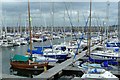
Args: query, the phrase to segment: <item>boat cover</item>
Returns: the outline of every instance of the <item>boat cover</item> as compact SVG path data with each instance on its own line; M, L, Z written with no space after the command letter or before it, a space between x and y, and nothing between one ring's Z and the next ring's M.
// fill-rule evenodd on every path
M11 59L14 61L28 61L29 59L29 57L24 57L26 56L15 54L17 55L13 55L15 56Z
M36 50L32 50L32 54L43 54L43 52L38 49ZM30 49L29 49L26 51L30 53Z

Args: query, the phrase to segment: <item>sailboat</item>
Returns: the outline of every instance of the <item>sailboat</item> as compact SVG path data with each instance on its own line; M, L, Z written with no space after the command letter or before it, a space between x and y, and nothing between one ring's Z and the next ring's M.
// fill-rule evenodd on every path
M110 32L108 35L108 30L106 30L106 35L107 39L103 42L103 45L101 41L101 43L100 47L99 45L96 52L96 50L91 53L91 55L96 56L97 56L108 59L120 59L119 50L119 43L120 45L118 38L116 34L117 34L116 30L114 34L113 31L110 36ZM107 20L106 21L108 24L109 20L108 18L109 16L108 17L109 13L108 15L109 11L107 11L106 16L107 14L106 18ZM109 10L109 5L111 4L107 3L107 10ZM107 26L104 28L108 27L110 26Z
M4 24L5 28L5 32L3 33L2 42L1 46L4 47L12 47L13 46L13 42L11 37L7 35L9 35L9 34L7 30L7 26L5 25ZM6 21L5 18L7 17L4 17L4 23Z
M84 79L103 79L101 80L108 79L119 79L117 77L110 72L104 69L100 66L99 68L98 65L99 65L101 64L95 64L93 65L97 65L97 66L91 67L87 65L92 65L90 62L89 64L90 61L86 64L87 70L85 70L85 72L81 78ZM91 13L92 1L90 0L90 20L89 24L88 37L88 55L87 53L89 59L90 57L90 52L91 54L90 45L91 39L90 34L91 36L90 32L91 22ZM104 63L106 64L105 61Z
M48 62L36 62L36 60L37 59L33 58L32 53L32 38L31 40L32 35L31 30L31 26L30 13L30 1L28 0L28 15L29 21L28 19L29 23L30 37L30 56L26 57L27 56L17 55L17 54L12 58L10 63L11 65L11 67L19 69L24 69L33 70L38 69L42 67L47 67L48 66Z
M51 40L52 49L48 48L50 49L44 49L43 52L45 54L42 54L46 57L54 58L60 60L66 60L68 55L69 54L66 54L65 50L61 50L55 47L54 46L52 42L53 41L53 36L54 32L53 34L54 22L54 4L53 2L52 9L52 14L51 12L52 18L52 22L51 35L52 41ZM63 47L59 46L59 48L65 48L63 45Z
M42 50L44 50L42 49L48 46L43 47L34 47L38 49L34 50L32 50L32 56L35 57L37 62L47 62L45 61L50 62L57 62L59 60L52 58L46 57L44 56ZM28 48L26 56L29 56L30 54L30 50Z
M4 38L1 45L3 47L12 47L13 45L12 41L8 40L9 39Z

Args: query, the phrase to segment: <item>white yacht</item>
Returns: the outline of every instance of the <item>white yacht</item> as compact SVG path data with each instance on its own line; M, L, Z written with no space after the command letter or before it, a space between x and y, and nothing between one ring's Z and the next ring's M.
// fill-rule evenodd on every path
M120 58L119 49L120 48L112 49L105 49L101 47L101 49L99 46L99 50L94 50L96 51L91 52L91 55L98 56L105 58L110 58L115 59Z
M15 38L14 43L13 45L16 46L20 46L21 42L20 43L20 39L16 39Z
M25 45L29 43L24 39L26 38L20 38L20 41L21 45Z
M110 80L108 79L113 80L119 80L117 77L110 72L105 70L106 69L95 68L91 68L93 69L88 69L88 71L82 75L84 76L80 77L83 79L87 79L87 80L91 79L95 79L106 80Z
M53 39L60 39L60 36L57 35L53 35Z
M34 38L36 37L32 38L32 41L35 42L42 42L43 39L41 38Z
M10 40L4 39L3 40L2 47L9 47L13 46L13 44Z
M57 59L52 58L41 56L43 55L38 54L34 54L31 56L36 57L36 61L39 62L57 62L59 60Z

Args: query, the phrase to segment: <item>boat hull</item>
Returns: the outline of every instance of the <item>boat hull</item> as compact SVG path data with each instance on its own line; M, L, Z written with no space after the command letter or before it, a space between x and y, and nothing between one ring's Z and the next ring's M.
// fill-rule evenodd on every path
M99 56L105 58L111 59L109 58L116 59L120 59L120 56L108 55L100 54L102 55L98 54L92 54L90 55Z
M49 66L48 65L47 61L46 63L39 63L41 64L37 63L31 63L31 64L17 61L12 61L11 63L10 61L11 67L19 69L29 69L27 70L32 69L36 69L41 68L45 66Z
M66 60L68 55L66 54L62 55L60 54L58 55L45 55L43 56L48 57L60 60Z

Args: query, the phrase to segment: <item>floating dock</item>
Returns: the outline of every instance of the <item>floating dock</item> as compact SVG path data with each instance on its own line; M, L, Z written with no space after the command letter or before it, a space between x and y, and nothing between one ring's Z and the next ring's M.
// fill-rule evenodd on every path
M45 72L44 72L39 75L34 77L35 78L39 78L43 80L47 80L56 79L54 78L59 77L57 76L61 74L63 69L64 69L70 65L74 62L78 60L86 54L87 50L86 50L82 52L77 55L76 56L75 61L72 56L70 59L68 59L60 64L55 66L56 67L54 67L50 69ZM91 51L95 49L96 49L96 47L100 44L98 44L96 45L92 47L91 46Z
M2 74L2 78L3 80L9 78L26 78L28 77L23 77L14 75Z

